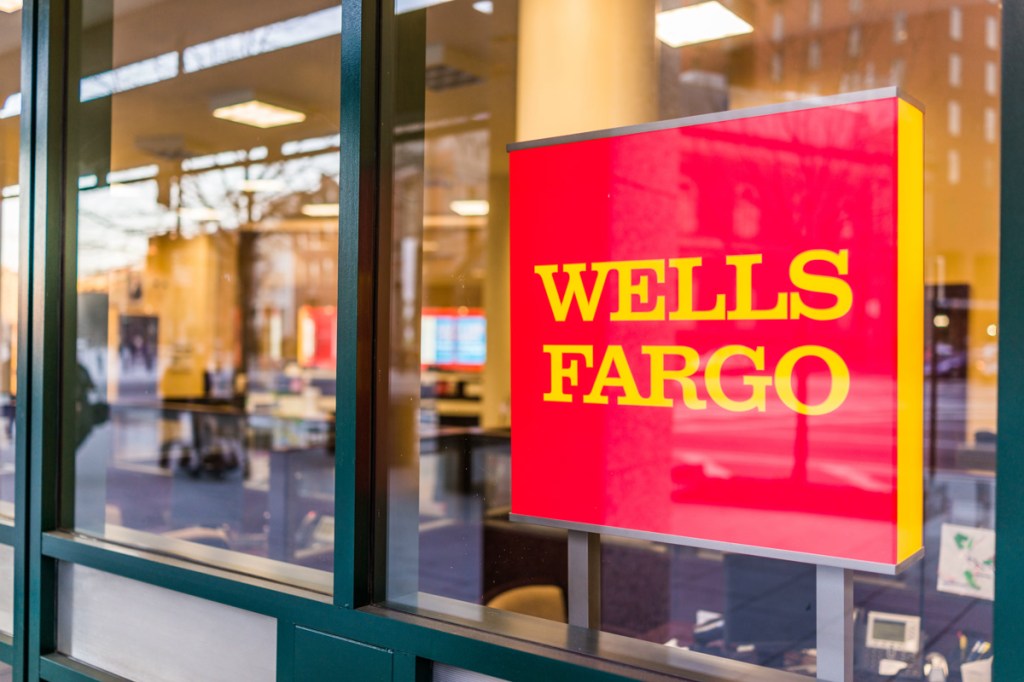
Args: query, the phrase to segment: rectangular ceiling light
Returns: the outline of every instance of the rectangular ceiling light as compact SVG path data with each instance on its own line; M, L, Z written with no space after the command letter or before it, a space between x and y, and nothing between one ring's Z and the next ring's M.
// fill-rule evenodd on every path
M334 217L338 217L340 212L339 204L335 203L324 203L312 204L305 204L301 209L301 214L311 217L323 218Z
M711 41L753 32L753 26L739 17L716 0L714 0L660 12L656 15L656 35L659 40L674 48Z
M423 221L424 228L431 229L473 229L486 227L487 223L487 218L483 216L464 216L445 214L438 215L425 215Z
M23 0L0 0L0 11L7 13L13 13L22 9L23 4Z
M212 112L214 117L260 128L268 128L298 123L304 121L306 117L304 113L270 104L254 99L245 102L219 107Z
M489 212L489 202L486 200L468 200L455 200L450 202L450 207L453 212L461 216L486 216Z

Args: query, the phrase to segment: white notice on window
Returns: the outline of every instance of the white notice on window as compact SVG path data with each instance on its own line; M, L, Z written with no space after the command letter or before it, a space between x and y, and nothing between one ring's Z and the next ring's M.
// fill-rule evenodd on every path
M946 592L991 600L994 598L995 544L995 530L948 524L943 524L941 530L937 590Z

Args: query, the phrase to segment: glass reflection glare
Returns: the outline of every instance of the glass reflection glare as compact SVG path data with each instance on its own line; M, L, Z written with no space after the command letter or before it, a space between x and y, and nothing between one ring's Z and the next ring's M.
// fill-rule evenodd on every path
M74 529L111 541L176 555L325 592L331 591L334 512L334 411L337 317L339 56L340 6L313 0L292 16L277 3L238 2L224 9L212 40L202 41L181 2L155 2L140 8L115 0L104 11L92 4L84 22L105 21L107 30L84 32L82 62L101 66L99 74L83 74L78 112L83 124L71 161L78 164L77 257L68 267L77 276L77 301L68 328L74 332L78 363L65 377L65 390L75 404L76 428L68 446L75 449ZM304 104L302 113L249 102L250 115L220 120L210 106L256 83ZM333 203L334 215L306 216L303 206ZM265 127L268 113L288 116L287 126ZM163 25L166 38L146 40L146 28ZM168 42L191 47L167 52Z

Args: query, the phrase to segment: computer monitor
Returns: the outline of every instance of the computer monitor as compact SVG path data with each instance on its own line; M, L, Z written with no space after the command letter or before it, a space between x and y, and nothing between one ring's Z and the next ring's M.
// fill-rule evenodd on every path
M486 359L486 320L482 308L452 307L450 308L425 308L422 312L421 341L421 364L425 367L456 371L481 371Z

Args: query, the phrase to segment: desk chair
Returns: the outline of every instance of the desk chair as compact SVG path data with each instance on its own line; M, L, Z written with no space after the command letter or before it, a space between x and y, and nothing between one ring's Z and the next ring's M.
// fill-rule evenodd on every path
M506 590L488 601L485 606L508 611L543 618L563 623L567 622L566 598L562 589L554 585L529 585Z

